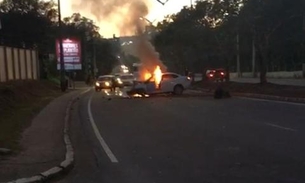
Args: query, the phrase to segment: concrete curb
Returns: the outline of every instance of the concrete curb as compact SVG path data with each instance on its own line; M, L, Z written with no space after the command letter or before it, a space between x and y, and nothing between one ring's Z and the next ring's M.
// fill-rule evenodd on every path
M64 138L63 138L66 148L65 160L60 163L60 165L50 168L50 169L28 178L22 178L12 181L6 183L38 183L45 182L53 178L63 174L67 172L73 168L74 164L74 152L72 144L70 139L69 132L69 124L70 114L71 108L74 102L79 99L79 97L85 93L86 93L92 89L90 88L82 92L75 97L72 98L69 102L66 109L64 121L64 128L63 132L64 134Z
M286 97L271 95L260 94L250 93L242 93L234 92L230 94L233 96L244 97L249 98L253 98L269 100L273 100L286 102L297 103L305 103L305 98L298 98L290 97ZM193 91L199 91L199 92L212 94L214 92L213 90L201 89L193 89Z
M0 148L0 155L4 155L3 156L12 154L12 151L9 149L4 148Z

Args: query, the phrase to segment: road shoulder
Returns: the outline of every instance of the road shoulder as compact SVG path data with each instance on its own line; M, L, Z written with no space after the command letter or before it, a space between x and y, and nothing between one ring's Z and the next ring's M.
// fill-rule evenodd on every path
M21 153L10 157L0 162L0 182L20 179L18 180L22 182L35 182L45 180L45 178L50 177L64 170L64 168L69 166L69 162L62 161L68 159L71 161L72 154L67 154L66 150L72 149L72 145L66 146L64 145L69 145L69 138L67 138L67 130L64 121L68 120L67 113L71 104L83 90L77 90L64 95L54 100L41 111L33 120L31 126L26 129L22 134L21 145L23 149ZM19 179L22 177L29 177L31 178ZM33 176L38 175L40 176Z

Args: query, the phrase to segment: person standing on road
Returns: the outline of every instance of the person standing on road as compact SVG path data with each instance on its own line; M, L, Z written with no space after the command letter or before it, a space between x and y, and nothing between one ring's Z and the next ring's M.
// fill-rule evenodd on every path
M111 91L115 91L117 86L116 79L115 77L112 77L111 82Z
M185 76L188 76L189 74L189 73L188 69L185 69Z

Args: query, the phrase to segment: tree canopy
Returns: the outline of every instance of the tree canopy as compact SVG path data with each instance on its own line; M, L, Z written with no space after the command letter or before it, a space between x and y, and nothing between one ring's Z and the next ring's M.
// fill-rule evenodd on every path
M237 71L237 57L239 54L241 71L248 72L252 70L252 49L254 44L257 61L256 65L257 71L261 73L261 83L266 82L265 76L268 71L293 70L300 69L305 57L305 17L305 0L198 0L192 8L184 7L180 12L168 16L156 26L157 34L154 40L156 48L165 64L173 71L182 72L186 69L196 72L201 72L210 67L224 67L231 71ZM57 5L53 1L31 0L3 0L0 4L0 18L2 25L0 32L0 43L9 46L24 48L37 49L42 57L50 54L55 53L55 41L59 34ZM96 55L97 64L100 74L109 73L116 61L116 55L119 50L111 41L102 38L99 32L99 27L95 25L93 21L77 13L63 19L63 33L65 37L77 37L82 41L83 65L87 74L92 66L93 55ZM237 46L241 49L237 52Z
M265 76L267 71L293 70L300 69L301 65L304 61L304 4L303 0L211 0L203 1L197 1L194 8L184 7L179 13L167 16L157 27L159 33L154 40L156 47L165 63L173 70L180 72L187 68L195 72L202 72L205 68L214 67L225 67L232 71L236 71L237 54L240 55L241 70L245 72L251 71L252 65L252 43L254 43L256 50L258 71L262 73L261 83L266 82ZM237 44L237 34L239 37L239 44ZM239 52L237 52L237 45L239 45Z
M55 67L54 60L50 61L47 60L49 54L55 54L55 41L59 35L58 17L57 4L52 1L32 0L3 0L0 4L0 19L2 25L0 31L0 44L8 46L23 48L34 49L38 50L40 57L41 65L49 65L44 62L52 62L52 67ZM116 60L115 59L110 40L103 39L99 32L99 27L95 25L93 21L77 13L76 13L63 19L63 26L62 28L63 36L68 38L72 37L80 39L82 42L82 55L83 71L80 72L80 76L90 72L88 69L92 68L91 62L93 59L93 47L95 47L96 53L96 58L99 74L111 72L111 69Z

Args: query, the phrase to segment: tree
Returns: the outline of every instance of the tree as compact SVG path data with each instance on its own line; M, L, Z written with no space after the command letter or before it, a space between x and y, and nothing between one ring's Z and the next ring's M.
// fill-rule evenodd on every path
M155 40L155 44L161 55L161 58L166 60L167 64L174 68L180 68L189 67L196 72L203 67L232 67L234 58L236 54L236 36L239 35L240 39L239 43L242 69L249 69L252 65L251 59L252 51L252 44L254 41L259 64L260 79L262 84L266 83L266 72L274 70L298 69L305 58L305 4L304 0L211 0L209 1L198 1L195 7L192 9L186 7L176 14L168 16L157 26L158 34Z
M240 17L244 17L242 25L252 32L254 36L257 50L258 50L258 55L260 71L260 83L264 85L267 81L266 76L267 70L267 66L270 62L272 57L272 47L276 41L273 39L281 28L287 25L294 19L303 15L298 12L291 11L291 4L297 5L301 1L297 2L291 3L291 1L285 0L248 0L245 5L241 12ZM282 34L281 34L281 36L287 36ZM283 37L279 38L283 40Z
M47 73L42 75L47 75L48 72L52 76L59 74L54 72L56 68L56 60L49 60L49 54L55 54L55 41L59 35L58 17L57 6L53 1L31 0L25 0L21 1L17 0L5 0L0 3L0 18L2 22L2 28L0 35L1 43L7 46L34 49L38 50L39 54L39 58L42 66L41 71ZM82 43L83 66L83 70L78 72L78 76L83 76L89 64L92 65L93 58L96 58L98 67L103 73L110 72L113 64L115 62L110 42L102 38L99 33L99 27L96 26L93 21L74 12L70 17L64 18L63 23L63 31L64 37L70 37L79 38Z
M227 0L223 1L198 1L195 7L191 9L185 7L177 14L169 16L162 22L158 24L157 28L159 33L155 40L155 44L163 59L169 60L169 65L178 67L178 71L186 67L196 72L202 72L204 67L220 67L227 65L235 52L232 45L236 45L233 38L236 36L236 22L241 2L240 0Z
M48 33L52 26L51 18L53 18L56 11L54 7L56 5L52 2L44 2L36 0L26 0L22 1L14 0L4 0L0 5L1 18L2 22L2 28L0 37L1 37L4 44L17 47L36 48L40 51L44 51L45 46L46 42L50 40Z

